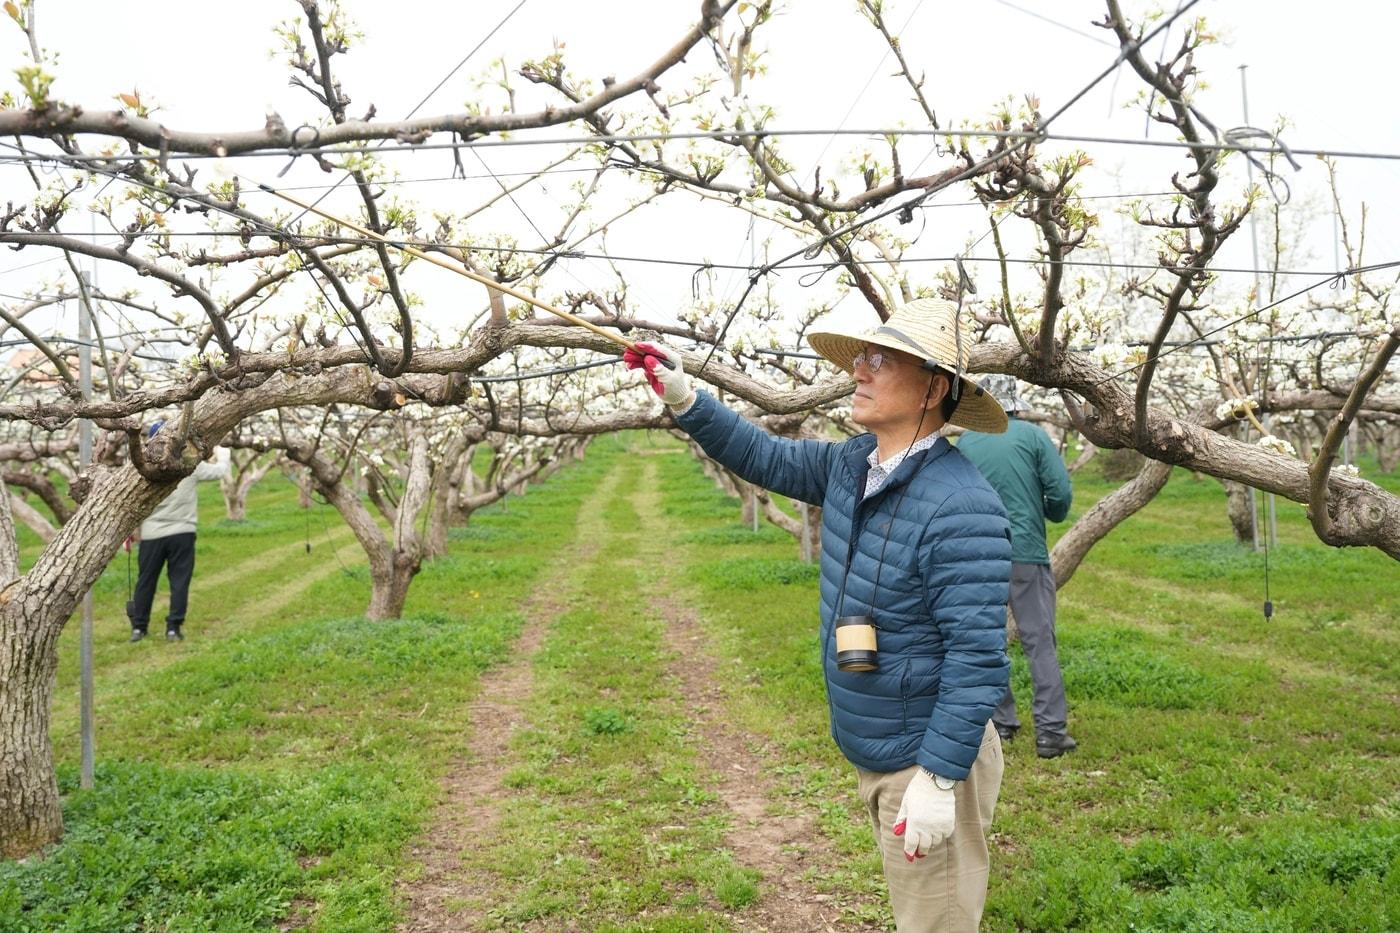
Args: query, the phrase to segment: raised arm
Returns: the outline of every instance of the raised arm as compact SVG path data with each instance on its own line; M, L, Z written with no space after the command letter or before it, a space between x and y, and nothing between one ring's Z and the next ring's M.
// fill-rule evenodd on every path
M669 348L648 344L637 344L645 355L628 352L624 356L630 368L643 368L652 387L671 408L679 426L693 437L709 456L747 481L787 496L816 505L822 504L837 445L828 441L787 439L774 436L721 404L708 392L691 390L680 353ZM677 364L672 369L657 363L663 357Z
M212 459L198 464L192 474L197 481L205 481L221 479L229 474L230 468L230 452L228 448L219 445L214 450Z

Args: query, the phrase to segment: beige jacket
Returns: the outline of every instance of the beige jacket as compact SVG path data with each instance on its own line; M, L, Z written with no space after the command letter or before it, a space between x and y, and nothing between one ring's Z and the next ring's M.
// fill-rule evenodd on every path
M160 503L140 527L141 540L152 540L183 533L192 533L196 531L198 516L197 482L220 479L229 473L229 452L227 448L216 447L214 461L201 462L190 476L185 477L168 497Z

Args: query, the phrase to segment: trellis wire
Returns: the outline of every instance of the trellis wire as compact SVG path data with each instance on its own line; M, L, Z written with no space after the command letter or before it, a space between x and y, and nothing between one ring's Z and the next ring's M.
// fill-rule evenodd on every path
M435 143L425 142L376 147L375 154L450 150L466 148L503 148L550 145L606 145L614 143L659 142L678 140L730 139L741 136L751 137L862 136L876 138L899 137L939 137L1003 139L1095 144L1282 155L1284 150L1271 146L1250 146L1227 142L1192 142L1081 134L981 129L930 129L897 127L866 129L739 129L658 133L528 137ZM269 147L221 156L203 152L169 153L166 160L185 161L243 158L365 154L360 146L327 146L323 147ZM1296 155L1368 160L1400 161L1400 152L1288 146L1288 151ZM152 151L112 156L88 154L65 156L75 162L160 161L160 153ZM0 161L31 161L45 154L35 153L29 156L0 156Z

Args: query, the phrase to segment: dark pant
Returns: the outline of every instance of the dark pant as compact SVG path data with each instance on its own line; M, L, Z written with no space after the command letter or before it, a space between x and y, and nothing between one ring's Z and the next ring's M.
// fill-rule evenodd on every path
M1028 661L1033 688L1033 717L1037 734L1063 734L1066 730L1067 706L1064 686L1057 654L1055 627L1056 587L1049 565L1014 563L1010 585L1010 606L1023 649ZM1009 686L1006 695L993 715L994 723L1017 729L1020 725L1012 692Z
M170 609L166 622L167 629L179 629L185 618L190 584L195 562L195 533L191 532L141 541L138 550L138 575L128 613L133 629L146 632L153 601L162 568L166 567L170 590Z

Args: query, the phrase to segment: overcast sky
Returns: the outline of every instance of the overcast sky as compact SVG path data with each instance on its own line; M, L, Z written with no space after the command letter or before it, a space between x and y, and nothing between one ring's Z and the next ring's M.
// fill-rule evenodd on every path
M306 93L287 87L287 71L270 56L273 24L300 11L292 0L245 0L236 4L148 0L140 4L39 0L41 42L60 54L54 95L98 110L112 106L112 94L135 89L161 103L160 119L182 129L239 129L259 126L270 107L291 125L323 117ZM1191 13L1205 16L1223 39L1197 62L1210 84L1199 104L1223 128L1243 123L1239 66L1248 65L1250 123L1267 127L1286 116L1285 141L1296 147L1400 153L1400 126L1391 97L1395 82L1394 37L1400 33L1400 4L1345 0L1319 5L1239 0L1202 0ZM1006 95L1037 94L1048 115L1112 62L1117 53L1106 31L1090 25L1104 10L1095 0L958 3L899 0L886 4L914 68L927 72L927 94L945 126L982 118ZM769 72L752 83L748 93L778 111L770 126L785 129L864 128L921 124L877 34L856 15L854 0L797 0L760 35ZM523 6L421 110L420 115L460 111L477 94L472 83L496 57L511 63L547 53L555 39L565 42L569 63L579 75L627 77L654 60L695 19L699 2L620 3L526 0ZM453 4L408 0L388 4L348 0L346 8L367 34L364 42L336 65L357 114L373 102L381 118L404 116L520 0L487 0ZM676 196L619 226L607 242L611 252L721 262L748 261L744 219ZM1052 129L1061 133L1164 139L1171 135L1124 105L1143 85L1125 67L1074 106ZM1341 177L1348 210L1371 204L1368 260L1400 258L1395 211L1400 162L1344 160ZM1085 180L1090 194L1162 191L1171 171L1186 164L1180 151L1085 144L1097 161ZM986 229L985 213L971 207L932 210L914 255L949 255ZM683 268L627 267L637 296L657 309L672 309L690 300L691 271ZM841 157L868 144L858 138L814 138L784 143L804 179L819 153L826 178L836 171ZM425 206L463 206L490 197L496 182L483 178L409 187ZM15 293L56 268L33 249L0 256L0 292ZM495 173L530 171L555 158L557 146L481 150ZM563 176L519 197L520 207L550 234L561 187L577 176ZM407 179L449 175L451 155L441 151L390 155L391 165ZM1299 200L1319 197L1324 176L1316 160L1302 157L1303 171L1286 175ZM1332 268L1331 219L1323 216L1312 230L1308 268ZM535 241L519 210L506 204L482 216L482 224ZM0 200L27 200L33 187L21 168L0 164ZM6 20L0 33L0 59L20 65L25 49L21 35ZM573 261L567 274L577 283L600 284L608 279L596 262ZM238 171L272 182L284 159L241 161ZM328 177L299 163L280 183L322 185ZM1249 266L1248 238L1241 236L1225 261ZM436 299L461 282L412 283ZM928 146L911 141L903 151L906 162L922 159ZM967 201L965 189L940 195L939 202ZM663 88L677 88L684 72L662 79ZM1125 7L1136 15L1150 6L1128 0ZM790 250L795 241L785 237L773 249ZM480 174L480 164L467 159L467 174Z

